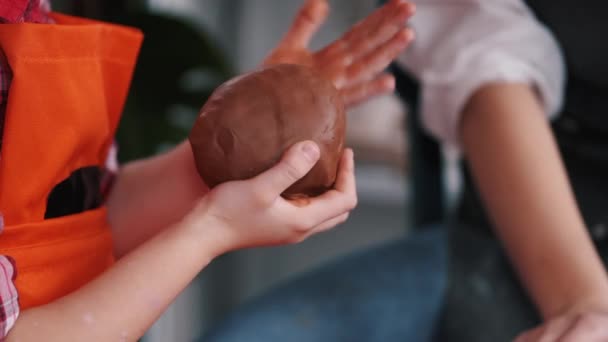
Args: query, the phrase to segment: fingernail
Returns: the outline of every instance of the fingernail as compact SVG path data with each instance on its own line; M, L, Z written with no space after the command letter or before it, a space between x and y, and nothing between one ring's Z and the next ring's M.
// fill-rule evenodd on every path
M319 149L316 144L312 143L308 142L310 143L305 143L302 148L303 151L305 156L311 161L317 162L316 161L318 160L320 153Z

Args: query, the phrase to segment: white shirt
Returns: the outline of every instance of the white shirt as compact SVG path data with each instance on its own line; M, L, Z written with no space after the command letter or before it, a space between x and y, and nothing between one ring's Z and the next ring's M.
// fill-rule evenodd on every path
M416 40L399 58L397 62L417 77L421 84L421 112L423 125L433 136L453 147L460 148L459 123L462 110L470 96L484 84L500 82L528 83L534 86L540 95L546 114L551 117L558 113L562 103L565 69L562 55L557 43L546 27L538 21L524 2L520 0L414 0L416 12L410 23L416 34Z

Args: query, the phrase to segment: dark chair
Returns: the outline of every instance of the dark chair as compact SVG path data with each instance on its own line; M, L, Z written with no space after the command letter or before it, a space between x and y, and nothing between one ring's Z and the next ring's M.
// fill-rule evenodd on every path
M426 133L422 125L420 113L420 89L418 81L405 69L393 63L390 69L396 79L396 92L407 105L408 109L406 124L407 137L409 144L409 161L411 196L409 204L411 216L410 221L411 229L419 231L431 226L445 222L446 208L442 173L443 167L441 147L439 143ZM437 329L434 333L433 341L450 341L448 334L443 327L444 312L437 323Z
M442 155L440 145L424 131L420 117L419 104L420 91L418 82L408 71L394 64L390 68L396 79L396 92L407 104L409 109L407 114L406 127L409 144L409 159L412 195L411 200L411 223L414 230L444 221L445 205L442 175Z

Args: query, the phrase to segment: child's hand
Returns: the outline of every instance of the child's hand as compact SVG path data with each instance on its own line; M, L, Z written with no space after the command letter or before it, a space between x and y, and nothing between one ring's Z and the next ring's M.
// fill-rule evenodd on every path
M386 68L409 43L413 38L413 32L406 27L408 18L414 13L414 5L403 0L394 0L390 1L353 27L340 38L321 50L315 52L310 50L308 46L313 36L327 17L329 7L326 0L307 0L298 13L291 27L283 39L264 61L264 65L284 63L299 64L314 67L334 83L344 97L346 106L352 106L378 95L392 91L394 87L393 75L383 73Z
M564 315L556 318L532 330L526 332L516 338L515 342L532 342L555 341L570 341L574 342L578 341L595 342L608 341L608 313L604 312L585 312L585 313L574 315Z
M286 200L280 194L309 171L319 159L319 150L315 143L309 142L301 142L290 148L276 166L254 178L248 180L229 182L218 186L205 196L185 220L186 224L196 230L196 234L207 240L212 239L218 248L217 255L231 250L249 247L275 245L299 242L316 233L327 230L346 220L350 212L356 205L357 199L354 172L353 152L345 149L340 165L334 190L329 191L318 197L304 199Z

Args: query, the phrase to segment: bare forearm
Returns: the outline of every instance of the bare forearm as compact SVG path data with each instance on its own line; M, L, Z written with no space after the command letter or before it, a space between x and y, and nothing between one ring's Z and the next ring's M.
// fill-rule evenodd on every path
M198 238L187 229L181 226L167 229L123 258L109 270L92 282L75 292L47 305L24 311L6 341L91 341L137 341L173 300L214 256L221 251L214 251L210 235L206 241Z
M204 195L207 189L197 173L192 155L190 144L185 141L173 150L165 154L148 159L129 163L122 168L108 200L109 218L113 232L115 252L118 258L156 234L164 228L176 222L191 209L195 201Z
M497 231L527 288L544 316L551 317L578 305L608 305L608 283L605 272L587 233L572 192L554 139L534 92L526 85L504 85L488 85L475 94L465 110L461 127L461 132L466 154L482 196L493 220Z

